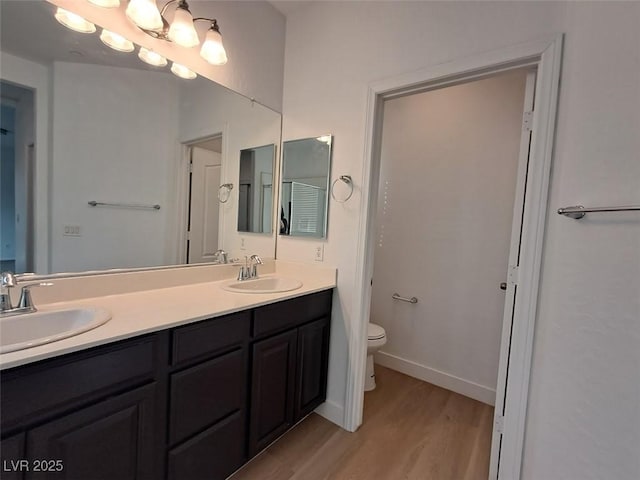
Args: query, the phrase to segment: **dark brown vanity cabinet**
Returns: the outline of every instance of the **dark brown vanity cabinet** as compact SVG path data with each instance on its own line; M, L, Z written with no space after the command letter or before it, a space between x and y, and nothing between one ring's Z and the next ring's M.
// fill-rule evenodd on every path
M326 394L332 291L326 291L255 309L254 315L252 357L251 398L250 410L249 457L254 456L325 400Z
M158 479L163 470L162 454L166 415L162 394L162 362L166 355L166 334L159 333L84 351L12 369L2 373L1 407L2 443L2 478L86 480L129 479Z
M223 480L325 399L331 298L331 290L109 344L3 371L0 378L2 479L127 480Z

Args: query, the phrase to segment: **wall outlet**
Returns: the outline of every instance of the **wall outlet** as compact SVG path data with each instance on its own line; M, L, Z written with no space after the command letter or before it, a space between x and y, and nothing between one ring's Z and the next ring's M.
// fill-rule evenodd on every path
M323 262L324 252L324 244L320 244L315 247L314 252L314 260L319 262Z
M240 250L246 250L245 239L244 237L240 237Z
M82 236L81 229L80 225L64 225L63 228L63 236L69 236L78 237Z

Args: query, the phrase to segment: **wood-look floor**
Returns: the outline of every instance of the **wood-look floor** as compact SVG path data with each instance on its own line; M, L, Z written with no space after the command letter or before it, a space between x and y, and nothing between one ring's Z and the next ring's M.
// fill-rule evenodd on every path
M414 480L486 480L488 476L493 411L493 407L380 366L376 365L377 389L365 394L364 421L359 430L353 433L346 432L318 415L312 414L233 476L229 480Z

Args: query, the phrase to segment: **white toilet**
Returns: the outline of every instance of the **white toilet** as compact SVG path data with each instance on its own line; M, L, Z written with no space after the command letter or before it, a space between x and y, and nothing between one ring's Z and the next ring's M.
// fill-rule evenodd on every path
M370 391L376 388L373 354L380 348L385 345L387 340L384 328L376 324L370 323L368 325L368 337L367 358L367 362L365 382L365 391Z

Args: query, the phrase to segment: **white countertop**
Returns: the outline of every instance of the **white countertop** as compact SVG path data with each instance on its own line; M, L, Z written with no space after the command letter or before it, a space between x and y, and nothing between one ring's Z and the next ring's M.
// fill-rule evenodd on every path
M39 307L39 311L56 310L85 307L101 307L111 312L112 317L110 321L90 331L51 343L0 355L0 369L5 369L77 351L96 346L201 320L224 315L336 287L336 270L324 267L319 269L309 265L276 265L276 275L296 278L304 284L297 290L279 293L259 294L237 293L226 291L221 288L229 279L113 295L99 296L44 305ZM270 276L275 274L261 275Z

